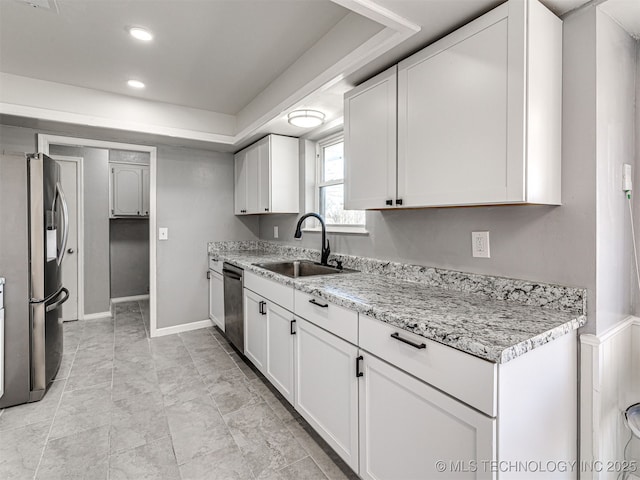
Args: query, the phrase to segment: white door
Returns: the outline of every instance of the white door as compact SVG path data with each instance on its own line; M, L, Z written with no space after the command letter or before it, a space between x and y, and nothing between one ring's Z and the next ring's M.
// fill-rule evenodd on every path
M353 470L357 472L358 466L358 381L356 375L357 347L319 328L300 317L296 317L296 397L295 408L314 428Z
M79 283L78 240L79 223L78 204L78 198L79 166L82 158L55 156L53 157L60 166L60 180L68 206L69 216L69 231L66 250L62 264L62 285L69 290L69 299L62 306L62 318L65 322L79 319L78 312L79 295L78 288Z
M212 270L209 270L209 318L223 331L225 331L224 314L224 288L222 275Z
M260 296L246 289L244 291L244 325L245 355L256 367L260 372L265 373L266 355L266 329L267 325L266 318L266 301Z
M142 167L142 210L141 215L148 216L150 212L150 167Z
M471 34L445 50L428 47L400 63L398 69L398 196L406 207L492 203L506 201L508 171L507 158L508 138L507 109L508 81L507 18Z
M248 213L261 213L258 211L259 205L259 151L258 146L254 145L248 149L245 158L247 179L246 194L247 198L246 203L247 204L246 208Z
M234 194L234 214L239 215L247 213L247 173L246 150L240 152L235 155L234 160L235 187Z
M396 160L397 88L397 67L393 66L345 95L344 107L345 157L345 208L350 210L355 209L378 209L395 206L396 196Z
M112 203L112 214L118 216L118 215L129 216L137 216L141 215L142 207L142 167L134 165L112 165Z
M267 324L267 347L266 370L265 375L288 401L293 404L294 400L294 337L295 333L294 322L294 314L272 303L268 302L266 308L267 314L266 318Z
M258 203L258 213L270 212L271 207L271 194L270 190L271 180L270 171L271 173L270 156L270 137L267 137L256 145L258 168L258 192L259 196Z
M360 379L360 475L363 479L380 480L452 479L484 479L493 478L490 466L495 457L495 420L480 413L379 359L363 351L362 368L363 375Z

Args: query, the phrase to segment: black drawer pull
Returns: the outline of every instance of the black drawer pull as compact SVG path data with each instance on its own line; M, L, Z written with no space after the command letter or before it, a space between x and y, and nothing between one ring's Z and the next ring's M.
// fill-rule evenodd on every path
M363 375L363 373L360 368L360 363L363 359L363 356L358 356L356 359L356 377L362 377Z
M263 315L266 315L266 312L264 308L266 306L266 302L264 301L260 301L259 304L259 313Z
M296 322L295 318L290 321L290 334L295 336L296 332L294 329L294 325Z
M389 206L393 205L393 200L389 199L387 199L385 203L385 204Z
M390 335L393 338L409 345L415 348L419 349L423 349L427 348L425 343L421 343L419 344L415 343L410 340L400 337L399 332L398 334L397 332Z
M310 299L312 300L309 300L309 303L313 304L322 308L328 308L329 305L327 304L323 304L318 302L314 299Z

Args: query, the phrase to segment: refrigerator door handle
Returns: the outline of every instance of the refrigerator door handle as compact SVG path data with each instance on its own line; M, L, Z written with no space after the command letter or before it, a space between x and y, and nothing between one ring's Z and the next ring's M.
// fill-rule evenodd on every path
M62 243L59 254L57 260L57 264L60 266L62 262L66 249L68 239L69 227L69 221L68 206L60 182L56 182L56 196L54 200L54 205L58 198L60 199L60 203L62 208L63 220L64 223L63 228L63 232Z
M69 292L67 288L62 287L59 293L64 293L65 295L64 297L51 304L46 306L45 311L49 312L56 309L61 305L66 302L69 298Z

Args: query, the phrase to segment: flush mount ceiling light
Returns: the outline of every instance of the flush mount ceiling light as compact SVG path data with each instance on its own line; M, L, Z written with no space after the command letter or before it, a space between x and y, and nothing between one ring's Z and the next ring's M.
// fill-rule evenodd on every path
M137 89L141 89L145 88L145 84L143 82L136 80L131 79L133 80L128 80L127 84L131 87Z
M142 27L135 26L127 28L128 33L133 37L139 40L144 41L151 41L153 38L153 34L148 30Z
M308 110L296 110L288 114L288 122L293 125L304 128L309 128L318 126L324 123L325 115L321 112L314 110Z

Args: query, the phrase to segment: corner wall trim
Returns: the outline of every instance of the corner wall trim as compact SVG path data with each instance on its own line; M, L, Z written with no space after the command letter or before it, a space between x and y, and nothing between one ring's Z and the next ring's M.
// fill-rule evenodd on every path
M109 318L113 315L111 311L106 311L104 312L100 312L88 314L84 314L82 320L91 320L105 318Z
M169 335L184 332L205 328L213 326L213 322L209 319L197 321L185 324L178 325L169 327L157 328L152 336L153 337L157 337Z
M627 328L632 325L640 325L640 317L628 316L627 318L601 334L586 334L580 335L580 343L594 346L598 346L605 342Z
M143 294L145 295L140 295L121 297L112 298L110 299L112 304L122 303L127 302L134 301L147 300L150 298L149 294Z

